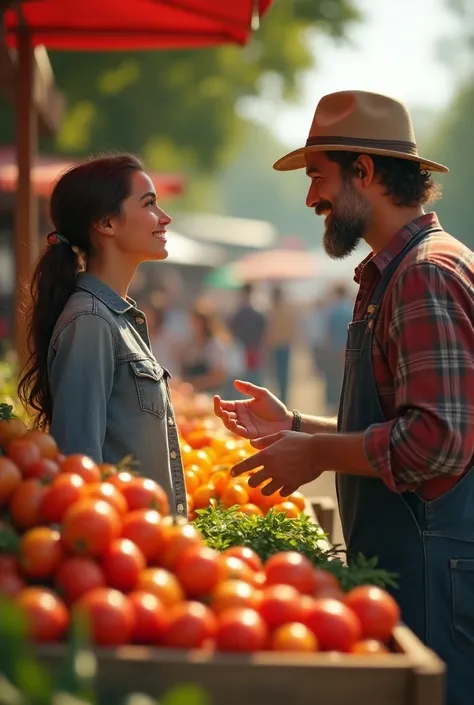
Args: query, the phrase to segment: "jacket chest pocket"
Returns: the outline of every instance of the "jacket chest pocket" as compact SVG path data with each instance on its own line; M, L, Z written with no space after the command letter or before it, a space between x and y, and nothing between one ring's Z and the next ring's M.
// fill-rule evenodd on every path
M137 361L131 361L130 365L135 382L137 391L140 409L143 411L154 414L161 418L165 415L167 402L167 393L165 375L165 371L155 362L151 360L141 360Z

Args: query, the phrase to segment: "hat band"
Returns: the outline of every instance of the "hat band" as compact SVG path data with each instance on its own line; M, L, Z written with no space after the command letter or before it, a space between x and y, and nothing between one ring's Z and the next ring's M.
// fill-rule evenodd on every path
M313 146L343 146L349 149L353 148L360 152L363 148L380 149L402 153L417 157L418 155L416 144L411 142L405 141L376 139L358 138L334 136L327 136L323 137L309 137L306 143L306 147Z

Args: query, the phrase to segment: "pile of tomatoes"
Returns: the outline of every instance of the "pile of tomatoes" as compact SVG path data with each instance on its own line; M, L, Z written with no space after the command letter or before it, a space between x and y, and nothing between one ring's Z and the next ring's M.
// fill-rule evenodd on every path
M107 647L132 643L183 649L204 648L236 652L266 650L306 652L333 651L356 653L386 653L399 612L396 602L385 592L375 587L358 587L345 595L333 574L316 568L306 557L293 551L274 554L263 564L258 555L247 547L234 547L219 553L204 545L203 538L192 524L170 516L167 496L155 481L106 465L99 466L84 455L61 456L52 436L12 425L8 433L0 426L0 439L6 454L0 457L0 511L5 519L0 532L15 532L19 539L15 554L0 553L0 593L6 594L23 609L31 638L40 642L57 642L66 636L71 619L77 615L87 621L93 643Z
M263 494L260 487L253 488L248 483L252 473L248 473L233 479L229 473L231 467L255 452L249 441L228 435L216 429L211 419L197 419L193 422L186 420L178 420L181 436L181 450L184 468L188 502L192 518L195 510L207 508L212 502L217 502L226 509L237 505L240 511L248 515L265 516L270 509L285 513L288 518L295 518L305 510L305 498L299 491L284 499L277 493L268 496Z

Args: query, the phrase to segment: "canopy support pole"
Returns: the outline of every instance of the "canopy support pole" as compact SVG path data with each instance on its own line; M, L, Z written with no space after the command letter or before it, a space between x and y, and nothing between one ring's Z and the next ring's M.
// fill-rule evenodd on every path
M38 133L38 115L33 103L35 71L34 53L31 34L28 28L22 22L18 29L18 69L16 139L18 175L16 201L15 236L16 276L15 342L20 370L24 365L28 357L27 334L27 313L29 305L29 289L31 276L38 253L38 215L37 200L33 192L31 173L37 153Z

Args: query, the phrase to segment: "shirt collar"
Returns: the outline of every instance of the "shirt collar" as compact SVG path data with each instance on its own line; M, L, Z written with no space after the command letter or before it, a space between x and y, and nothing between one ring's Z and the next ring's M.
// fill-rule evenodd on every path
M135 301L129 297L125 300L106 284L96 277L86 272L80 272L76 278L76 287L87 291L97 298L116 314L124 314L132 308L136 307Z
M354 282L360 283L362 272L369 262L373 263L382 275L390 264L400 253L412 239L416 235L422 230L429 227L439 226L439 221L436 213L432 212L418 217L410 222L398 231L395 234L385 248L384 248L376 254L371 253L356 267L354 275Z

